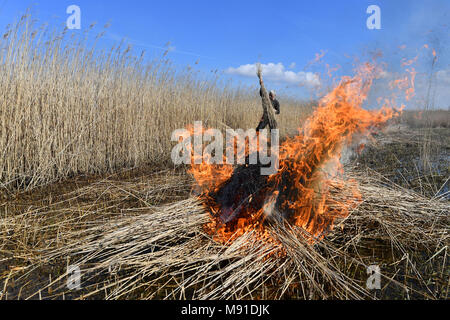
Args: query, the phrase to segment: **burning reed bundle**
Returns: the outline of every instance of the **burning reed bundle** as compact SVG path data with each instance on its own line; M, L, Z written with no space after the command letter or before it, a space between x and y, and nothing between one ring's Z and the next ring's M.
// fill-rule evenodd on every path
M280 165L278 172L268 177L258 177L259 165L245 165L237 168L230 174L229 167L204 164L192 166L191 171L199 186L203 188L202 194L207 210L211 212L214 218L208 226L210 233L215 235L216 240L227 242L252 229L257 231L261 237L270 242L274 241L266 230L265 221L268 217L277 219L284 217L288 222L305 229L304 235L310 243L322 239L325 234L332 230L335 219L346 217L351 208L355 207L360 199L357 184L350 180L341 179L343 172L340 161L342 150L348 145L352 143L355 136L370 135L372 129L381 125L398 114L395 109L387 106L375 111L364 110L362 106L368 94L372 82L378 71L374 65L364 64L354 77L344 77L338 86L322 99L311 117L307 119L305 126L295 137L286 139L280 147L278 158ZM335 204L330 197L331 182L337 180L345 187L352 187L354 197ZM261 70L257 71L263 91L263 107L267 97L261 75ZM227 178L217 180L217 175Z

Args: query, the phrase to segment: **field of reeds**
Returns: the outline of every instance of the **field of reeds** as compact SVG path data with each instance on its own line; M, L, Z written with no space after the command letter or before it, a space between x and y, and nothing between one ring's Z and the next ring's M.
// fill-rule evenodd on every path
M82 35L69 34L68 30L60 32L33 25L30 17L24 16L20 22L6 30L0 41L1 56L0 61L0 117L1 121L0 142L0 173L1 189L30 188L79 174L102 174L114 172L118 169L138 167L144 165L169 165L172 145L170 138L172 132L196 121L203 121L204 126L219 128L256 128L261 112L259 89L233 86L222 82L218 75L202 76L188 67L182 70L174 68L165 53L151 60L133 55L132 49L123 43L106 50L97 48L101 33L94 37L91 30ZM296 102L288 99L283 102L284 111L279 121L284 132L297 130L300 119L304 118L310 110L309 104Z
M170 163L171 132L199 120L206 126L221 128L254 128L262 115L258 88L239 88L222 82L219 75L207 78L187 68L182 70L173 67L165 54L150 61L143 56L136 58L132 49L122 44L108 50L96 49L96 41L87 33L82 37L33 25L29 17L25 16L4 33L1 40L0 117L0 183L0 299L448 299L450 269L448 261L449 192L448 188L450 145L447 110L435 117L441 124L431 126L429 120L437 113L407 113L369 143L361 154L350 159L346 166L347 175L359 183L363 201L321 241L312 245L303 240L301 229L282 223L272 223L268 228L283 248L283 255L279 255L279 247L255 240L250 232L229 245L217 243L201 228L210 218L198 198L192 195L192 179L183 168L176 168ZM293 133L311 112L314 104L280 98L282 113L278 120L282 136ZM367 269L371 265L380 265L382 289L370 290L366 287ZM79 267L82 275L81 290L73 290L67 287L69 265ZM354 196L350 190L336 185L331 194L336 201Z

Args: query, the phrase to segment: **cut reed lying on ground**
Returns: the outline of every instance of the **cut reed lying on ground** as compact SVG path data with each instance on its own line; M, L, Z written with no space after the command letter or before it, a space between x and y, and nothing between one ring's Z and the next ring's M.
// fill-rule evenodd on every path
M222 83L218 76L203 76L189 69L175 70L166 55L148 62L144 55L135 57L131 48L123 44L112 47L109 51L96 49L101 34L94 39L86 34L80 36L68 30L58 32L33 26L30 16L23 16L21 21L7 30L1 39L0 78L0 182L2 187L11 188L33 187L75 174L112 172L119 168L137 167L142 165L167 163L173 144L170 140L172 131L197 121L203 121L205 126L224 129L228 127L246 129L256 127L262 112L257 88L236 87ZM294 131L310 109L309 105L281 98L282 114L279 119L282 134Z
M208 217L197 199L191 198L160 206L141 207L138 214L112 215L100 210L94 213L95 218L65 219L50 227L60 231L57 239L51 238L40 243L38 248L28 248L21 257L30 262L22 268L13 268L7 275L17 289L9 291L9 298L61 298L152 299L156 298L233 299L255 298L272 299L292 298L313 299L336 299L405 298L448 299L448 266L446 262L448 243L448 203L430 200L410 191L397 187L381 177L368 178L367 172L351 170L349 175L360 183L364 201L321 242L313 246L304 241L300 229L286 225L272 225L270 229L280 242L287 254L281 257L271 255L280 248L253 240L251 232L229 245L214 243L201 229ZM131 184L127 187L118 182L108 181L89 186L90 191L97 188L102 195L110 188L123 197L131 193L142 199L147 192L132 189ZM366 266L378 263L382 272L382 291L377 294L366 289ZM67 271L66 264L78 265L82 271L82 291L71 291L66 288ZM2 227L3 233L18 227L20 217L13 217ZM338 200L351 195L351 191L337 188L332 199ZM47 266L59 266L59 274L52 269L51 278L38 274ZM171 184L168 179L167 189L179 188L180 183ZM153 195L161 193L163 189L151 191ZM31 232L29 226L22 231ZM88 207L83 210L89 215Z

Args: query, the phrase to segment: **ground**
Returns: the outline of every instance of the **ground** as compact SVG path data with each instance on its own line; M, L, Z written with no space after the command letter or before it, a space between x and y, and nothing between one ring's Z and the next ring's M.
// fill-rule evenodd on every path
M0 295L2 299L33 298L150 298L219 297L198 290L198 284L179 293L179 286L190 273L188 266L182 274L173 271L175 262L169 267L162 262L151 267L161 269L150 272L146 266L146 273L139 273L141 280L120 294L114 295L113 290L120 291L120 281L132 277L134 270L130 265L144 263L139 257L165 251L165 242L158 242L128 254L129 248L117 250L136 260L127 259L128 266L119 264L117 272L98 272L83 284L83 290L73 291L64 288L67 265L85 256L72 247L76 244L86 243L85 253L94 252L87 245L103 239L106 245L118 246L118 239L107 239L107 234L140 221L151 224L152 214L161 226L177 215L164 214L164 210L179 210L180 205L190 212L202 212L195 203L190 202L192 181L184 169L164 169L152 167L143 167L107 176L81 176L23 193L3 193L0 208L1 221L0 226ZM379 234L395 224L395 214L389 217L390 211L409 213L407 204L411 204L411 223L423 223L425 231L429 226L414 215L422 204L424 215L429 213L425 203L432 201L440 207L435 211L448 219L448 210L449 192L450 128L423 129L394 124L370 138L361 154L353 154L347 166L356 173L368 200L324 240L324 244L313 246L318 259L326 259L361 286L367 277L366 270L356 263L337 261L330 248L348 255L357 254L365 264L377 262L392 281L384 281L383 289L362 297L404 299L410 297L448 299L449 267L447 260L448 230L439 230L441 239L433 243L435 251L423 249L414 252L398 233L399 250L394 250L395 241ZM248 298L312 298L341 297L345 295L332 292L339 287L325 275L314 275L315 282L324 281L323 289L306 290L301 286L311 280L291 280L282 293L273 288L281 284L276 277L257 287ZM216 250L226 252L200 231L200 225L207 221L207 214L198 213L198 221L192 222L196 232L168 227L167 232L183 232L173 246L184 246L194 240L202 243L202 250ZM389 196L370 191L375 178L380 191L384 186L399 194L398 209L390 201ZM209 268L216 272L242 258L242 254L235 251ZM146 232L139 229L134 236L127 233L120 242L120 248L128 241L144 241ZM92 269L115 254L103 252L100 256L87 262ZM388 219L385 225L377 217L364 218L364 212L377 212ZM373 233L354 232L362 226ZM200 262L190 271L196 273L203 258L196 258ZM246 295L236 289L233 294L238 298ZM217 284L211 284L210 291L217 290ZM391 283L403 281L404 287ZM286 284L288 278L286 274L282 283Z

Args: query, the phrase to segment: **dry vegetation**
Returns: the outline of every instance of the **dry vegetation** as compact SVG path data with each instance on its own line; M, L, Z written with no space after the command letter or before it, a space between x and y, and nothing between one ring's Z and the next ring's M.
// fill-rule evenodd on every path
M76 185L70 185L55 198L53 190L41 190L41 196L34 199L31 193L22 203L12 202L4 206L5 211L22 209L23 214L7 216L2 219L1 231L5 264L3 272L4 298L59 299L156 299L251 299L365 299L382 298L405 299L448 299L448 264L446 255L448 243L448 203L429 199L395 185L376 173L348 167L349 174L360 183L364 202L323 241L313 246L307 243L299 235L303 230L285 225L272 225L270 229L286 250L286 256L276 256L279 247L255 241L251 232L229 245L222 245L215 242L204 232L202 227L209 217L197 200L189 196L190 178L166 172L151 175L131 172L94 181L81 181ZM366 266L379 264L383 272L382 290L370 291L366 289ZM83 290L75 291L66 289L68 264L81 266ZM333 198L350 197L349 191L336 187Z
M253 241L251 233L228 245L220 245L203 232L202 226L209 218L198 200L190 195L192 179L182 171L169 168L171 131L202 119L208 126L242 128L255 127L262 111L257 89L226 86L217 78L207 80L189 70L176 71L164 56L150 62L134 57L130 48L118 46L108 51L96 50L92 41L75 37L66 32L58 33L42 28L34 28L26 16L16 26L10 28L1 40L0 117L0 183L0 299L88 299L92 298L121 299L228 299L232 298L299 299L362 299L383 298L406 299L448 299L449 267L447 259L448 239L448 161L436 170L433 155L449 149L448 131L439 131L436 135L447 137L427 149L428 168L418 166L424 136L420 130L381 135L348 167L348 174L360 183L364 201L321 242L313 246L304 242L299 234L302 230L286 225L272 225L271 229L287 253L282 258L275 254L279 248ZM281 100L283 111L278 121L284 135L293 132L311 109L311 105ZM379 264L382 271L382 290L370 291L366 289L366 265ZM83 273L82 291L68 290L66 286L68 264L79 265ZM333 193L334 200L352 196L337 186ZM409 154L416 155L408 166L402 160ZM401 122L411 124L408 112ZM407 146L413 140L414 148Z
M113 172L118 169L138 167L146 164L159 165L168 163L173 145L170 139L172 131L201 120L205 126L220 128L255 128L262 112L257 88L238 88L221 83L217 77L204 77L189 69L175 70L165 55L148 62L143 55L137 59L130 48L123 44L112 48L108 51L95 49L100 33L94 41L87 33L81 38L66 31L60 33L32 25L30 17L24 16L18 24L9 28L1 39L0 118L1 123L0 140L0 179L3 188L30 188L76 174ZM309 105L288 100L282 101L284 111L279 121L285 132L295 130L310 109Z
M399 120L400 123L407 125L412 128L450 128L450 110L432 110L424 111L418 110L414 111L410 110L405 110Z

